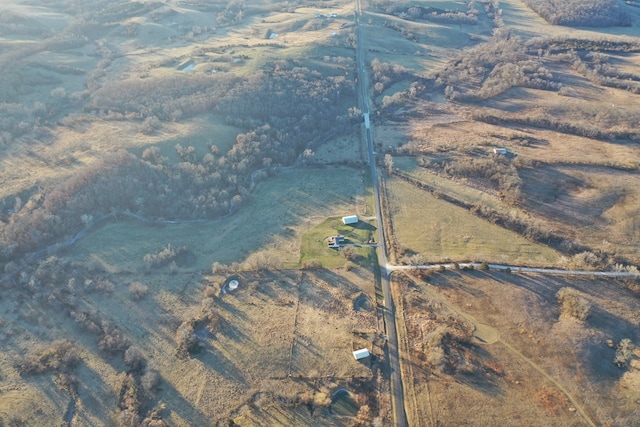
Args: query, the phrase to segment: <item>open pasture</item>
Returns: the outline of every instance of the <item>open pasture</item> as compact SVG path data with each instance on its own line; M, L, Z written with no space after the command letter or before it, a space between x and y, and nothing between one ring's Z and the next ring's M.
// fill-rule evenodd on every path
M355 362L351 353L354 347L372 347L378 332L376 313L362 299L373 299L373 275L362 268L345 274L332 270L303 273L241 273L233 275L239 283L236 290L226 287L227 276L203 276L191 273L134 275L102 273L101 283L108 280L111 284L107 291L89 291L86 286L76 288L78 299L70 313L52 300L50 307L37 307L22 299L19 289L11 294L18 302L11 310L8 300L1 304L3 332L0 338L3 344L1 371L3 376L2 401L12 404L0 406L0 415L6 420L16 419L31 426L67 418L69 402L73 401L72 419L80 425L115 425L119 388L126 368L120 351L109 353L97 348L98 338L87 325L89 318L106 325L139 351L147 367L157 373L160 383L145 399L142 414L155 407L171 426L206 425L241 416L247 412L246 403L264 398L273 404L254 407L253 419L267 416L276 407L282 419L306 419L312 425L343 425L344 417L332 422L327 411L330 398L336 390L347 387L357 394L374 396L366 385L351 383L354 376L367 383L373 379L372 365ZM18 369L20 360L50 342L70 336L80 356L78 365L69 369L77 385L74 399L59 384L57 375L19 376ZM189 358L177 357L177 328L182 322L198 319L204 306L211 308L216 319L215 326L205 329L196 322L196 345ZM309 393L317 403L317 411L300 411L300 405ZM148 287L143 296L134 298L130 286L132 280Z
M300 284L300 299L296 317L296 338L292 347L291 375L312 378L330 377L343 378L350 376L370 378L372 375L371 360L355 361L351 352L361 348L368 348L370 352L374 351L372 347L375 337L378 332L375 310L356 310L357 302L362 297L372 300L374 296L373 275L365 269L358 269L355 273L342 275L330 270L322 270L304 272Z
M474 216L466 210L439 199L424 191L396 178L391 178L387 184L387 196L392 225L398 244L408 253L421 254L427 262L438 262L445 260L461 261L466 260L489 261L516 264L549 265L557 261L558 255L555 251L545 246L534 243L510 231L501 228L484 220Z

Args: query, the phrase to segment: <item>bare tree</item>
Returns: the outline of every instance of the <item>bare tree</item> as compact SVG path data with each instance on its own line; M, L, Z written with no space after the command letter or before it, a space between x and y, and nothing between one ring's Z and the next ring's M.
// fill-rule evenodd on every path
M394 166L393 158L391 154L385 154L384 159L384 164L385 168L390 175L393 172Z

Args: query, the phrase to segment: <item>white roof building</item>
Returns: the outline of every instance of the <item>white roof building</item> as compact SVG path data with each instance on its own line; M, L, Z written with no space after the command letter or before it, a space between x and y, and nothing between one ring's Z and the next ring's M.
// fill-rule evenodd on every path
M370 353L368 349L367 348L363 348L363 349L356 350L352 352L355 359L356 360L360 360L366 358L370 356Z
M345 225L358 223L359 221L358 216L356 215L350 215L352 216L348 216L342 217L342 221Z

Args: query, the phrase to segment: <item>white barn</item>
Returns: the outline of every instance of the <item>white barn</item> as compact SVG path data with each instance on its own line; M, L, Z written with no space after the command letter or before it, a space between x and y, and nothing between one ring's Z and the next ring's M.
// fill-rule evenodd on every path
M363 348L363 349L356 350L352 352L353 356L354 356L355 360L360 360L366 358L370 356L370 353L368 349L367 348Z
M347 225L351 224L355 224L359 222L358 216L356 215L350 215L352 216L348 216L342 217L342 220L343 224Z

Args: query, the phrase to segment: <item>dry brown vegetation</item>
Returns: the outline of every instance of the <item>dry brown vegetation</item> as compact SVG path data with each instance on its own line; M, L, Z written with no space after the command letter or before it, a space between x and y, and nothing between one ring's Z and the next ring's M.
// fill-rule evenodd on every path
M226 286L229 276L215 275L196 279L194 274L167 275L160 273L133 276L86 269L61 258L49 258L34 269L26 266L21 277L5 287L3 300L17 302L14 314L3 316L2 341L8 358L16 364L1 367L9 385L26 397L35 392L42 403L31 402L35 410L23 421L37 425L64 416L70 395L74 403L70 418L87 424L150 425L178 425L248 419L260 425L278 408L280 424L291 424L304 419L304 424L345 425L353 418L331 416L332 395L343 387L357 397L358 407L369 407L357 416L360 421L387 416L377 397L384 353L380 346L376 312L355 303L360 297L374 298L373 274L357 266L346 272L322 269L311 272L254 273L240 272L230 275L241 283L233 292ZM350 352L361 347L368 347L376 358L365 363L356 362ZM110 293L97 292L89 282L111 282ZM131 300L131 286L144 287L145 298ZM58 339L49 345L33 345L33 340ZM15 412L2 408L2 419ZM54 373L53 381L42 374ZM62 338L73 335L73 343ZM252 399L265 404L251 405Z
M356 307L355 298L375 299L373 273L354 263L348 270L278 271L281 253L288 264L297 267L301 237L310 227L355 205L354 197L364 198L357 133L358 114L353 80L353 29L349 22L351 6L339 1L286 4L257 1L209 1L150 3L100 1L27 2L11 0L0 5L0 149L3 179L0 201L2 277L0 425L121 425L125 426L204 425L367 425L388 421L390 404L384 395L377 312ZM353 414L333 414L335 392L344 388L355 403ZM286 170L275 194L254 194L268 179ZM359 347L369 347L376 358L369 364L357 363L350 352ZM216 247L216 258L208 258L190 236ZM222 285L232 275L242 283L234 292ZM313 18L330 7L342 17ZM249 203L255 204L245 217L234 215ZM342 173L322 169L341 164ZM212 276L206 267L216 262L218 267ZM113 245L114 260L105 253ZM264 38L276 31L279 39Z
M425 261L482 261L550 265L583 270L637 271L636 234L638 147L638 31L607 28L607 35L591 30L565 30L537 19L518 2L468 4L476 19L465 22L463 5L459 5L457 27L437 28L425 20L430 7L445 9L440 3L428 2L410 10L414 5L375 1L377 15L371 17L367 31L378 34L381 27L394 29L383 34L396 41L369 45L370 57L402 68L402 75L387 68L387 77L372 76L376 103L374 131L378 151L384 154L389 176L385 176L385 207L392 259L409 265ZM580 280L503 274L446 272L423 272L410 280L397 277L396 303L405 325L399 324L402 339L407 410L412 425L506 424L577 425L623 425L635 422L633 399L637 399L638 365L631 356L638 325L636 281ZM637 13L625 5L609 2L537 2L531 6L548 20L572 26L626 25L637 19ZM474 325L472 337L456 328L469 322ZM556 258L544 257L542 247L555 250ZM512 232L540 247L524 245Z
M640 113L636 110L634 64L638 45L635 39L604 40L541 38L526 40L510 34L503 26L491 39L458 53L457 57L432 75L435 80L423 80L411 91L397 92L395 104L381 103L388 130L397 129L401 136L392 151L417 156L417 164L424 172L413 169L408 175L415 185L429 189L427 172L448 178L452 183L433 190L445 199L470 209L474 213L541 243L547 244L567 255L566 264L610 268L619 263L632 264L637 261L632 248L636 239L632 224L636 207L635 175L637 150L634 143L638 136L634 125ZM456 185L469 185L486 194L481 202L449 195ZM542 87L517 70L530 61L545 72L539 75L549 83ZM592 263L570 258L587 252L593 253L598 259ZM456 104L438 101L437 92L456 100ZM397 117L407 117L407 124L396 124ZM506 154L492 154L496 149L504 149Z
M634 404L620 369L616 367L614 357L624 352L626 340L617 350L607 347L607 340L618 342L622 336L637 339L637 317L638 299L629 293L622 284L613 280L585 280L483 273L446 272L432 275L427 283L420 279L398 275L396 296L401 299L406 327L406 373L413 378L408 389L407 402L416 425L429 425L440 422L455 424L472 418L480 425L491 419L511 419L515 424L536 418L543 425L585 425L585 421L575 413L576 405L581 406L595 425L634 423ZM553 299L557 291L580 296L583 303L591 305L591 314L583 323L567 316L558 318L558 313L566 311L565 302L561 306ZM429 345L437 331L450 330L451 337L441 351ZM497 329L499 339L493 344L477 338L487 326ZM474 337L471 341L453 325L471 323ZM451 398L465 401L464 407L451 404ZM441 365L434 364L431 358L440 359Z

